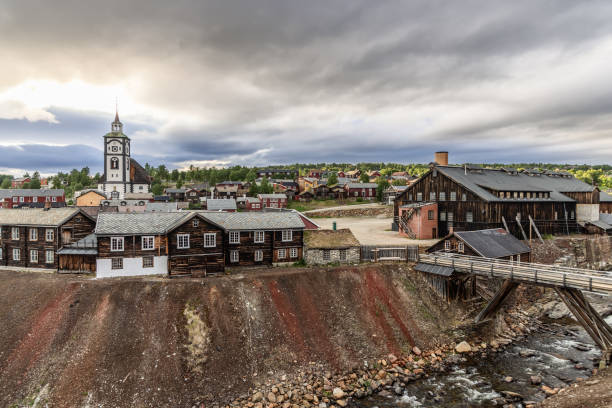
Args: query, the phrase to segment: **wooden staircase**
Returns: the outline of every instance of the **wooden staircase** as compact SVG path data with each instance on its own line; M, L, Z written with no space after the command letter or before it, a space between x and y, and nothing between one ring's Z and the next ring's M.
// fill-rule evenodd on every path
M404 212L400 218L399 219L399 224L401 229L408 237L412 239L416 239L416 235L409 226L408 222L412 217L414 215L415 209L411 207L408 211Z

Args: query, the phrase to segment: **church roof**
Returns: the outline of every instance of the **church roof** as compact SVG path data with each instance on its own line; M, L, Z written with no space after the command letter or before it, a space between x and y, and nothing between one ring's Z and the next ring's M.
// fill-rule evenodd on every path
M151 180L145 169L134 159L130 157L130 169L131 167L130 176L130 182L137 184L150 184Z

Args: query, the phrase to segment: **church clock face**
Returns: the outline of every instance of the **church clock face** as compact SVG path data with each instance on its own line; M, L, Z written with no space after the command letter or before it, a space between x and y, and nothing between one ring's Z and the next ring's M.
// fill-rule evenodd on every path
M118 152L118 147L116 146L112 146L111 150L113 151L111 152Z

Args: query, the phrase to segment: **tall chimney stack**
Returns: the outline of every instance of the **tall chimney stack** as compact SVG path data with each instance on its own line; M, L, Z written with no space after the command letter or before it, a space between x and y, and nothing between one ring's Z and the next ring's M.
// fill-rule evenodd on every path
M434 162L435 162L439 165L443 166L447 166L448 164L448 152L446 151L439 151L434 153Z

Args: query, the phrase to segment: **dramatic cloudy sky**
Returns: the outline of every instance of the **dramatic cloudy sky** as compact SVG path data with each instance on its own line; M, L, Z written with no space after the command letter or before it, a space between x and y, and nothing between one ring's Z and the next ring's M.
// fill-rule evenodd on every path
M118 96L120 116L131 139L133 154L139 161L172 166L241 164L254 165L328 161L345 162L372 161L429 162L434 150L449 149L452 162L512 162L525 161L609 163L612 152L612 1L502 1L242 0L149 0L137 1L0 0L0 173L39 169L44 174L89 165L94 171L102 169L102 135L109 129Z

